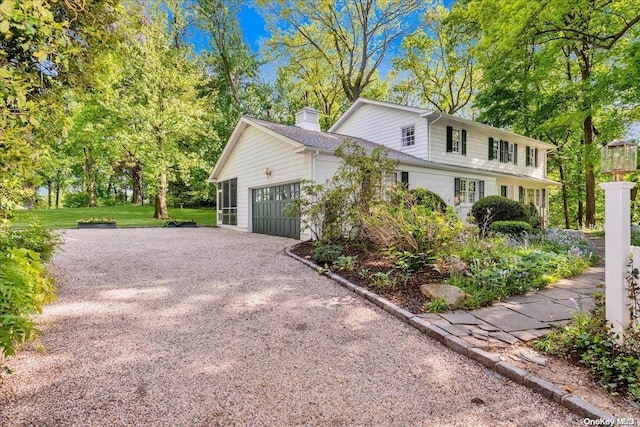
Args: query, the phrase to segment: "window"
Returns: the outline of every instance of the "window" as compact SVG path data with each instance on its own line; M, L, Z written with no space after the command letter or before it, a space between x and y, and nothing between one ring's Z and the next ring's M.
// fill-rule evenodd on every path
M414 146L415 144L415 127L414 125L402 128L402 145L403 147Z
M408 189L409 187L409 172L401 171L403 172L397 171L393 172L390 178L391 183L396 184L401 183L404 188Z
M538 167L538 149L536 148L526 147L526 166L529 166Z
M222 224L227 225L237 225L237 178L227 180L220 183L222 190L221 198L223 202L218 207L222 213Z
M488 158L490 160L499 160L500 158L500 141L490 137L489 139Z
M463 154L461 155L466 155L467 133L465 129L455 129L451 126L447 126L446 143L446 151L449 152Z
M484 197L484 181L462 178L455 178L455 198L454 200L455 204L472 204Z

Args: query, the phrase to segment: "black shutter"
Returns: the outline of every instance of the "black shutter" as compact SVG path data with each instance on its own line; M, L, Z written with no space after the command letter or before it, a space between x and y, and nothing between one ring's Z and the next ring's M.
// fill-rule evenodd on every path
M455 178L454 181L454 198L458 196L460 192L460 178Z
M462 155L466 155L467 141L467 133L465 129L462 129L461 131L462 145Z
M407 189L409 188L409 173L407 172L401 172L401 181L404 187Z
M537 169L538 165L538 148L536 148L534 153L535 161L535 166Z
M530 150L531 150L529 146L527 146L526 149L526 166L531 166L530 161Z
M504 162L505 161L504 142L505 141L500 140L499 143L499 160L500 162Z
M507 197L507 186L503 185L501 185L501 196L503 197Z
M542 207L546 207L546 189L542 189L542 196L541 205Z
M514 153L513 162L516 166L518 163L518 146L517 144L513 144L514 148Z
M524 188L521 186L519 186L519 201L520 203L524 203Z
M451 126L447 126L446 131L446 151L448 152L452 152L453 150L453 129Z
M491 137L489 137L488 142L488 158L489 160L493 160L494 159L493 156L494 151L493 150L494 139Z
M479 191L479 199L482 199L484 196L484 181L478 181Z

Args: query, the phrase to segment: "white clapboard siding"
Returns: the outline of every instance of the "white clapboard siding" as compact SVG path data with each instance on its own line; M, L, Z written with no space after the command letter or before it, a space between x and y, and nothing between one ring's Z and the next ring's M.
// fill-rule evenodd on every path
M277 185L281 183L296 182L306 179L311 179L311 155L303 153L294 153L295 147L249 125L244 131L237 141L236 145L224 165L218 177L218 182L234 178L238 178L238 212L237 229L250 232L251 224L251 189ZM272 172L269 178L265 173L266 167Z
M452 121L442 118L431 125L432 145L432 158L433 162L477 168L492 171L529 176L541 179L545 178L546 166L546 150L538 146L538 167L526 166L526 147L533 145L525 138L521 138L512 134L504 134L498 130L494 131L485 128ZM518 145L518 165L488 159L488 141L490 137L499 140L505 140ZM467 134L467 148L466 155L446 151L446 126L451 126L455 129L465 129Z
M428 123L426 119L420 118L418 114L383 106L365 104L356 110L335 132L341 134L358 137L392 148L423 159L428 159ZM415 124L415 146L402 147L402 128Z

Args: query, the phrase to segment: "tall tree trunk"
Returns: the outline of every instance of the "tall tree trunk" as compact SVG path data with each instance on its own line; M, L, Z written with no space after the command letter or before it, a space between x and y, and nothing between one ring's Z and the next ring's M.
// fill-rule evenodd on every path
M84 157L84 166L86 189L89 196L89 207L95 207L95 191L96 183L95 170L95 166L93 161L92 150L83 147Z
M132 201L133 204L137 204L144 205L143 188L143 180L142 167L138 161L131 169L133 181L132 190L133 190Z
M585 119L583 123L584 141L585 180L586 188L586 198L585 225L588 227L592 227L596 225L595 176L591 153L593 141L593 133L592 116L589 114Z
M55 194L56 192L55 199L55 208L57 209L59 208L60 190L60 185L58 181L56 181L55 186Z
M583 227L583 217L584 215L583 202L580 195L580 199L578 201L578 212L577 217L579 229Z
M570 228L570 222L568 206L568 195L566 183L564 173L564 169L562 160L558 157L558 165L560 177L560 180L562 184L561 191L562 191L563 209L564 218L565 222L565 228L568 229Z
M47 192L48 204L48 208L51 209L52 205L52 184L51 180L48 180L47 183Z
M157 191L155 199L155 207L154 218L161 220L166 220L169 218L168 216L166 199L167 193L167 175L166 168L162 167L157 180Z

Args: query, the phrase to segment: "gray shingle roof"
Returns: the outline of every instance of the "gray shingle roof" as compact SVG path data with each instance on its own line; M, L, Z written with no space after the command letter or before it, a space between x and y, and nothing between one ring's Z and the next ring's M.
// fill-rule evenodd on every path
M322 132L305 129L295 126L274 123L250 117L245 117L250 121L254 122L290 139L312 148L323 150L334 151L346 140L352 140L369 152L378 147L383 147L382 145L360 138L339 134L327 132ZM395 150L384 147L389 151L388 152L388 157L395 160L416 163L429 164L426 160Z

